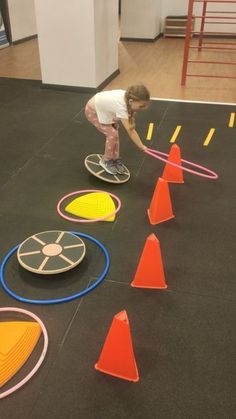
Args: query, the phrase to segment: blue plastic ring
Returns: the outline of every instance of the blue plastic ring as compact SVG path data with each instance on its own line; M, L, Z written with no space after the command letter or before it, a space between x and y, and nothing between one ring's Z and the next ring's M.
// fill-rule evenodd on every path
M13 247L8 253L3 260L0 267L0 281L3 288L8 294L17 300L23 302L32 304L45 305L56 304L71 301L75 299L83 296L87 294L100 285L103 280L107 274L110 266L110 259L109 254L103 244L93 237L86 234L71 231L71 233L79 237L83 237L95 243L100 248L103 253L105 257L105 267L102 273L92 285L77 293L71 295L67 297L54 299L36 300L25 298L18 295L11 290L9 288L6 284L4 277L4 270L7 263L9 259L17 250L20 245Z

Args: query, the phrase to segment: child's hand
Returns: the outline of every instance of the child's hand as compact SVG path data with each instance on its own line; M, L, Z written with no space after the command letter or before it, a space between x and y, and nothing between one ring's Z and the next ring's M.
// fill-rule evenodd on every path
M143 145L141 149L144 153L146 151L148 147L144 145Z

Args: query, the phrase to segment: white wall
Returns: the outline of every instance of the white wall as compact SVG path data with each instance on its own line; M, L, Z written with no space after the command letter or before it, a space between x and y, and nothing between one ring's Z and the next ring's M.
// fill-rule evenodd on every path
M9 15L13 42L34 35L38 32L41 67L43 83L72 86L97 87L118 69L118 0L8 0ZM121 37L155 39L163 29L164 20L167 15L186 15L188 8L188 0L121 0ZM221 25L207 25L204 30L215 31L236 32L236 25ZM208 4L208 9L236 11L236 4ZM194 13L199 15L203 4L197 3L194 8ZM37 27L36 23L35 14L37 14ZM196 24L196 31L200 25Z
M12 37L12 42L17 41L37 34L34 0L8 0L9 17Z
M101 1L95 0L94 6L95 22L95 46L96 68L96 84L97 86L118 69L118 44L119 40L118 15L118 0L109 0Z
M122 19L121 20L121 36L126 37L147 38L154 39L163 29L165 17L168 15L186 15L188 8L188 0L121 0ZM7 0L8 4L11 30L13 42L38 34L36 25L34 0ZM95 4L96 10L96 14L99 14L102 19L105 15L105 20L104 24L109 25L113 22L115 32L117 23L114 19L114 12L111 11L111 6L114 11L114 5L113 0L104 2L102 5L99 0ZM208 4L208 10L212 9L219 10L236 11L236 4ZM225 25L208 25L205 29L232 32L236 32L236 25ZM71 0L57 0L55 10L52 10L52 14L59 13L59 9L63 7L63 3L70 3ZM200 3L196 3L194 7L195 14L201 10L202 6ZM111 20L107 19L108 15Z
M161 3L161 17L163 21L167 15L185 15L187 14L188 6L188 0L162 0Z
M155 39L160 33L161 11L161 0L121 0L121 17L120 34L121 38L130 38L151 39Z
M161 0L161 13L162 27L163 29L165 17L169 15L187 15L188 11L188 0ZM236 16L236 4L222 3L214 3L212 4L208 3L207 7L207 11L213 10L220 11L222 15L224 15L223 11L231 11L235 12L232 16ZM236 24L209 24L205 26L205 31L233 32L236 33ZM195 15L202 15L202 7L203 7L202 3L195 3L193 11ZM195 30L199 30L200 23L200 19L196 19L195 24ZM229 14L225 14L225 16L230 16ZM213 15L217 17L217 13ZM233 20L236 21L236 19Z
M162 0L161 9L161 30L163 31L164 26L165 22L165 18L170 15L187 15L188 11L188 0L176 0L178 1L170 0Z
M118 4L117 0L76 0L64 1L59 4L58 0L35 0L41 67L43 84L55 84L59 85L95 88L111 75L114 71L118 70Z
M236 22L236 2L235 4L223 3L225 4L216 3L210 4L208 3L207 7L207 11L214 10L214 11L218 11L222 12L218 15L221 16L228 16L234 17L233 21ZM225 32L232 32L236 35L236 24L226 24L222 23L220 24L206 24L204 30L207 31L214 32L212 31ZM198 8L194 7L194 8L195 15L197 11L200 16L202 13L202 5L199 5ZM197 19L196 26L196 30L198 30L199 29L200 21L201 20ZM235 13L233 14L224 14L223 11L232 11ZM218 21L224 22L222 21L230 22L230 20L224 19L226 20L220 19L218 19ZM215 16L215 17L216 18L211 20L217 21L217 15L218 14L212 14L210 15ZM210 13L206 13L209 15L211 14Z

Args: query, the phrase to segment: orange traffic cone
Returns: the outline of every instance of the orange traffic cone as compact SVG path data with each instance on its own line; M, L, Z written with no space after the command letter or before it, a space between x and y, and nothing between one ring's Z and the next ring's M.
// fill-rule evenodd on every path
M132 287L162 289L167 288L164 272L159 241L155 235L151 234L147 239L136 271L135 277L131 284Z
M137 382L139 378L138 372L134 355L130 331L129 322L126 311L124 310L114 316L110 329L107 336L101 353L98 361L95 365L95 368L100 371L126 380Z
M152 199L150 204L150 208L148 210L148 214L150 222L153 225L166 221L174 217L170 196L168 182L161 178L159 178L156 185Z
M162 176L162 178L171 183L184 183L183 176L183 172L182 168L166 163ZM176 144L174 144L171 148L168 158L168 161L177 164L181 166L181 160L180 147Z

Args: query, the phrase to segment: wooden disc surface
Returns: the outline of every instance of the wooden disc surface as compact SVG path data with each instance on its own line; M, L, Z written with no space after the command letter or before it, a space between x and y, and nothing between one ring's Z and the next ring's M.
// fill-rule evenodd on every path
M17 253L18 263L27 270L40 274L55 274L67 271L74 268L76 266L81 262L85 255L86 250L84 242L78 237L69 232L61 231L47 231L36 234L26 239L19 247Z
M126 169L124 174L117 174L115 175L107 173L100 165L99 162L101 160L102 156L99 154L91 154L86 157L84 162L87 169L87 170L95 176L104 181L111 183L117 183L115 184L123 183L127 182L130 178L130 173L127 167L125 165L125 169Z

